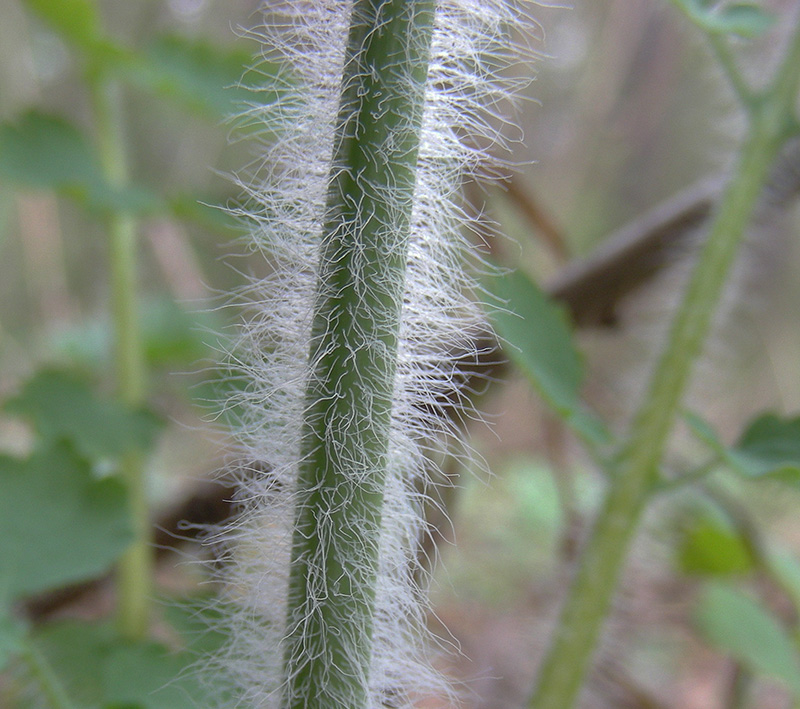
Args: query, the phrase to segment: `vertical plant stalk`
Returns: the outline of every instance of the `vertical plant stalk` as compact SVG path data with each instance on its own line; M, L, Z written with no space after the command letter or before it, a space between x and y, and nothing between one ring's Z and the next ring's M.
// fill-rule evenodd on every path
M145 396L145 370L137 303L137 227L135 218L128 213L115 212L108 218L111 302L118 395L122 402L132 407L142 406ZM147 633L153 569L150 522L143 463L140 454L126 454L121 462L121 471L128 490L131 517L134 529L134 540L118 564L118 622L121 633L131 639L143 638ZM111 188L123 188L129 180L124 138L119 86L98 72L92 76L93 98L102 169Z
M793 112L800 76L800 31L798 27L771 85L748 105L750 125L733 177L728 184L674 320L665 349L651 379L649 391L633 423L631 433L615 467L611 485L588 542L548 654L540 671L538 686L529 706L533 709L569 709L577 699L633 537L657 478L661 462L694 362L700 354L719 298L758 196L766 180L768 170L796 122Z
M288 633L285 643L286 707L298 708L312 705L356 709L367 706L374 609L400 321L423 107L435 3L431 0L359 0L353 6L326 212L313 322L310 358L313 369L307 390L289 586Z
M410 709L424 700L452 696L453 690L432 664L418 554L424 506L445 435L456 434L457 422L442 415L444 407L465 403L461 352L475 352L474 333L483 327L484 315L468 295L476 285L464 267L470 243L462 237L466 218L459 200L462 177L490 159L480 147L504 143L493 114L517 82L500 72L524 50L508 40L508 27L524 27L529 16L509 0L276 0L268 6L262 31L268 54L279 53L283 60L277 79L287 86L273 105L254 104L243 118L279 137L263 140L249 175L240 183L252 200L239 212L247 221L254 249L269 255L268 275L251 281L251 308L232 356L234 373L247 379L228 402L236 410L242 447L239 520L223 530L227 560L223 587L232 607L225 618L231 641L210 663L215 688L242 705L272 708L378 709L385 706Z

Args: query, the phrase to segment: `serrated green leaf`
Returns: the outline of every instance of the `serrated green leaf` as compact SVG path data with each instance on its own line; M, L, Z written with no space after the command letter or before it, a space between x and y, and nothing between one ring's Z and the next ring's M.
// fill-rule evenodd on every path
M753 671L759 672L782 681L796 697L800 697L800 661L794 644L786 631L770 612L751 598L731 586L715 583L706 587L700 597L693 614L693 621L698 630L712 646L729 655Z
M678 561L682 571L688 574L717 575L743 574L753 569L754 561L746 545L739 536L727 526L707 518L699 520L684 530L678 548Z
M72 43L83 48L92 48L102 41L99 18L95 4L90 0L24 0L25 5L47 23L50 27Z
M204 705L204 697L197 678L186 670L197 658L194 654L173 652L161 644L149 641L132 642L121 639L110 625L72 622L60 622L40 629L33 639L66 689L77 709L100 709L138 707L142 709L194 709Z
M0 455L0 587L12 597L41 592L55 587L96 577L105 572L132 540L125 489L121 482L114 479L96 480L88 464L66 443L57 443L36 451L27 461Z
M244 67L251 63L253 59L249 52L236 49L226 49L201 40L172 35L158 38L141 54L136 56L126 68L125 76L137 86L181 103L190 109L216 118L225 117L239 111L245 103L254 99L253 91L242 85ZM259 102L269 103L278 97L274 90L265 94L260 89ZM269 75L270 65L260 68ZM264 77L260 76L260 83L264 84Z
M87 382L73 374L57 370L39 370L25 385L19 394L6 403L5 410L29 419L40 436L47 440L67 439L83 457L92 462L109 459L116 460L127 454L146 451L152 446L160 426L158 419L148 412L129 409L116 400L98 398Z
M611 438L601 421L584 409L580 400L580 390L584 375L582 359L573 341L572 331L565 311L553 302L521 271L486 280L485 285L491 299L487 306L488 314L497 333L508 345L506 349L508 355L526 375L544 401L585 440L595 443L607 443Z

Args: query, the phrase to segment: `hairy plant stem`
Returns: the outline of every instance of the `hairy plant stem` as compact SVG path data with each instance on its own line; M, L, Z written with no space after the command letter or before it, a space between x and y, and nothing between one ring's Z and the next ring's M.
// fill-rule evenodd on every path
M145 394L145 370L137 304L137 290L136 221L132 215L116 211L108 220L112 318L118 395L122 402L132 407L143 405ZM118 624L122 634L131 639L142 638L147 634L153 567L149 513L142 459L139 454L127 454L121 462L121 471L128 490L131 518L134 529L134 540L119 562L118 571ZM99 72L92 76L94 107L102 169L111 188L123 188L129 180L123 133L119 86Z
M431 0L357 0L354 5L348 42L323 235L310 354L313 369L308 386L291 563L287 636L284 657L287 680L286 707L312 706L355 709L367 706L367 680L369 673L384 490L399 329L421 122L435 3Z
M537 689L529 704L532 709L567 709L574 706L621 573L629 547L645 507L654 491L663 455L695 360L700 355L714 312L746 226L771 164L791 129L800 71L800 29L799 25L771 85L746 105L751 123L733 175L725 191L674 320L664 352L653 373L647 395L633 422L631 432L613 468L613 479L589 539L548 654L541 669Z

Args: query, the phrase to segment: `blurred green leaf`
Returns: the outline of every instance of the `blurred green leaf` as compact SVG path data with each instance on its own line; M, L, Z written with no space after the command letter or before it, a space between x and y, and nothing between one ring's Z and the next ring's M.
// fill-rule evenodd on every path
M507 344L506 353L526 375L544 401L583 439L595 444L608 443L612 438L600 420L584 409L580 400L580 390L584 375L582 359L573 341L572 331L565 311L554 303L520 270L486 280L484 285L490 297L487 306L487 311L497 334Z
M19 619L13 616L6 605L0 600L0 672L2 672L10 659L23 651L25 638L27 631L26 625Z
M782 587L791 598L797 612L800 613L800 561L793 555L784 551L774 551L768 554L767 559L771 573L776 577Z
M782 419L775 415L769 413L756 418L746 429L731 452L738 466L747 474L753 477L759 477L767 475L790 479L795 482L800 482L800 417Z
M66 39L76 45L86 49L91 49L102 41L99 16L95 4L90 0L24 0L25 5L35 13Z
M723 7L720 11L708 13L703 26L712 33L737 35L746 38L754 38L762 34L772 26L776 20L775 16L768 12L758 5L750 3L737 3Z
M199 198L195 195L176 195L169 198L169 208L172 215L181 220L194 222L211 230L227 233L233 236L241 236L245 229L241 220L224 207L215 204L215 199L211 198L205 199Z
M181 600L170 599L165 602L165 618L178 633L188 649L192 652L201 655L210 655L215 653L229 640L229 629L228 620L230 616L231 607L226 605L220 600L209 595Z
M755 3L743 2L724 5L706 0L672 0L674 4L686 14L689 19L706 32L713 34L737 35L746 38L754 38L760 35L775 23L776 17Z
M14 122L0 124L0 177L20 187L54 191L74 199L89 209L101 212L118 212L153 213L164 209L165 204L144 188L133 186L123 189L110 186L104 178L95 150L77 128L62 118L29 111Z
M754 566L754 560L743 540L727 526L715 520L705 518L696 521L684 530L678 548L678 562L683 572L688 574L717 575L740 574L750 571Z
M253 91L242 85L244 68L254 60L248 51L218 47L206 41L171 35L158 38L141 54L136 56L126 68L126 76L132 83L144 89L181 103L190 109L216 118L225 117L241 110L243 105L254 100ZM274 91L266 95L260 94L257 101L267 104L278 98ZM270 74L270 65L260 66L260 71Z
M8 412L28 418L42 437L48 440L67 439L86 460L94 462L106 459L119 459L125 454L147 451L153 444L161 424L153 414L139 410L131 410L118 401L97 397L88 383L77 376L63 371L45 369L39 371L25 385L19 394L8 401L4 407Z
M96 183L101 180L99 167L93 150L80 132L72 125L62 118L30 111L13 123L0 124L0 177L27 187L56 190Z
M44 655L67 690L77 709L101 709L139 707L143 709L194 709L205 704L198 678L185 670L198 658L190 653L172 652L162 644L148 641L132 642L120 638L109 624L93 624L74 622L60 622L40 629L34 636L33 641Z
M204 310L188 310L169 297L145 299L141 304L141 323L143 346L148 367L156 369L168 366L181 365L185 367L207 358L213 353L208 341L213 338L208 333L219 333L222 327L217 313ZM97 366L101 363L110 361L112 346L112 328L108 316L103 316L75 323L52 335L48 343L50 349L81 365ZM216 342L220 336L214 335Z
M694 625L711 645L732 657L750 669L780 680L791 690L796 697L800 697L800 664L795 646L785 628L762 606L747 595L728 585L714 583L705 588L699 599L693 615Z
M747 427L736 445L730 448L721 441L711 425L695 413L686 413L683 418L694 434L714 451L720 458L739 474L750 478L778 480L796 485L800 484L800 417L783 419L773 414L763 414L752 421Z
M123 484L115 479L95 480L89 465L67 443L57 443L36 451L27 461L0 455L0 588L13 597L40 592L62 585L93 578L105 572L132 540L127 511L126 493Z

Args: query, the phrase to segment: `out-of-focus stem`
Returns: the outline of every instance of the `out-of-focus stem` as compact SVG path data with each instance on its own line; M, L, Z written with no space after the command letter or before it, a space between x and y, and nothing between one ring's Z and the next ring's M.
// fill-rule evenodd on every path
M550 650L541 669L538 686L529 706L533 709L570 709L577 699L637 526L655 485L663 454L694 364L701 351L715 309L744 232L771 165L784 141L789 137L800 78L800 24L797 29L771 85L758 97L745 105L751 122L735 171L722 198L672 326L665 349L651 379L648 393L634 420L630 436L618 458L610 488L585 549Z
M137 303L137 225L133 216L119 211L110 215L108 222L111 294L111 302L118 395L125 404L134 407L142 405L145 397L145 370ZM151 534L143 462L140 455L128 454L121 462L122 473L128 489L131 517L134 529L134 540L121 559L118 568L118 624L123 635L132 639L143 637L147 632L152 580L153 555L150 542ZM116 83L108 80L101 73L93 78L93 93L100 157L104 174L111 188L123 188L128 181L128 169L125 148L120 90Z

